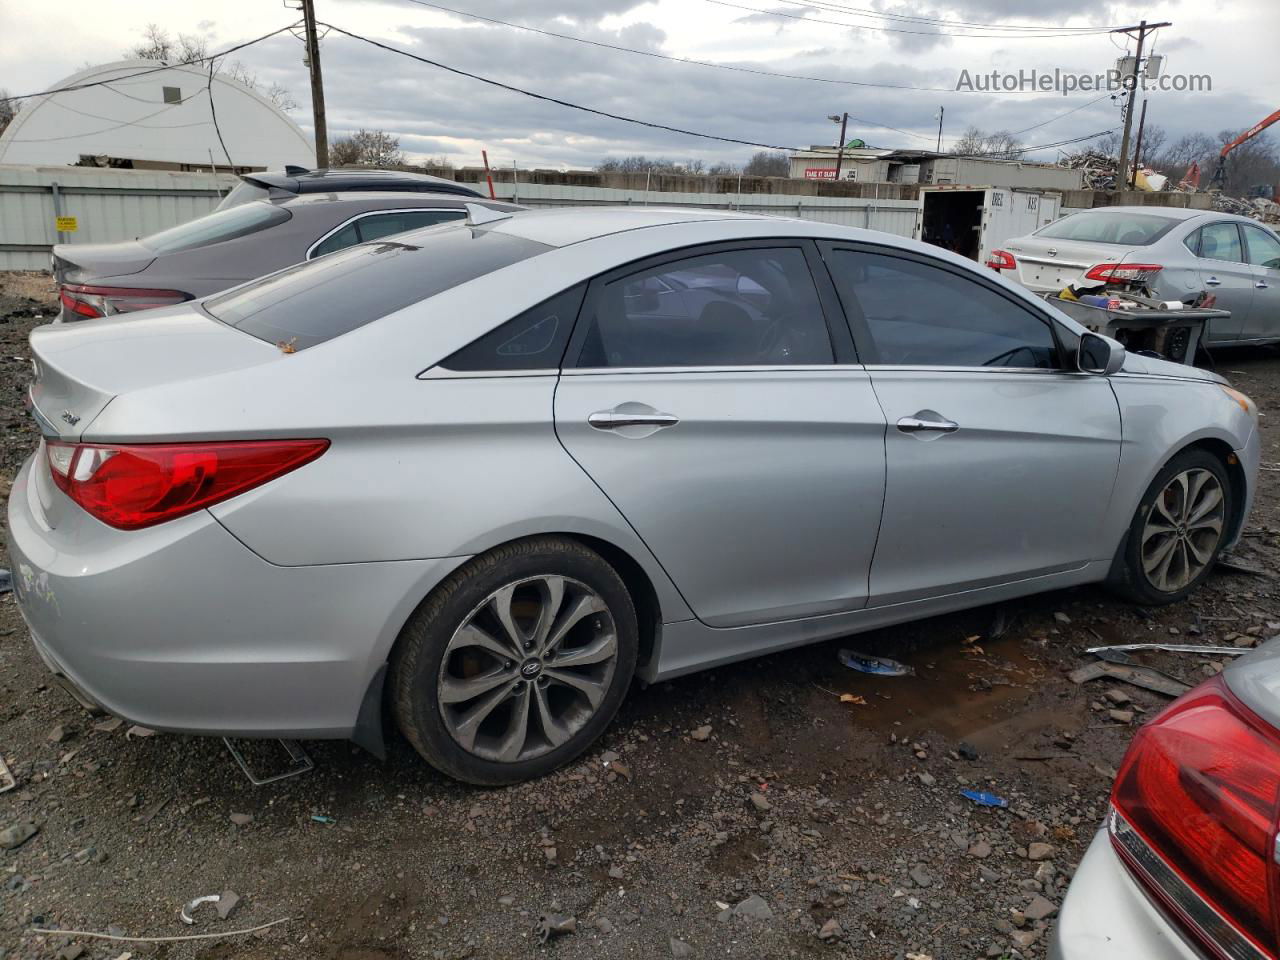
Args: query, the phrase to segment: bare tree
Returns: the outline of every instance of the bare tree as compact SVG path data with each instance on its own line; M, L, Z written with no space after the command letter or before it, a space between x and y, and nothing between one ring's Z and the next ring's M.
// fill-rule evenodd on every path
M666 175L700 175L707 171L704 161L697 159L678 161L661 157L648 157L644 155L632 155L627 157L603 159L595 165L595 171L603 173L644 173L649 172Z
M711 165L706 171L707 175L712 176L736 176L740 171L740 167L730 162L720 161Z
M742 170L744 175L763 177L788 177L790 173L790 160L783 151L771 151L761 150L754 153Z
M19 103L15 100L9 99L10 95L7 89L0 87L0 134L2 134L8 125L15 117L19 108Z
M243 62L236 60L228 64L225 69L226 75L263 95L282 111L291 111L297 109L298 103L287 88L278 83L273 82L269 86L263 87L256 73L252 72Z
M194 35L179 34L176 41L171 38L168 31L151 22L145 29L142 41L126 51L124 55L130 58L186 63L203 59L208 56L208 46L206 38Z
M1280 152L1274 139L1269 134L1262 134L1236 147L1228 154L1225 164L1226 180L1223 188L1225 193L1233 195L1246 195L1253 187L1273 185L1280 181ZM1216 137L1220 146L1213 153L1218 154L1221 148L1244 132L1237 130L1222 130ZM1217 160L1215 156L1211 161L1211 166L1216 167Z
M400 149L399 138L380 130L367 130L362 128L355 133L330 142L329 161L331 167L358 165L384 168L404 165L404 156Z
M1142 131L1141 157L1135 156L1135 163L1140 163L1155 168L1163 146L1167 139L1167 132L1161 127L1154 124L1146 124Z
M952 147L952 154L967 156L980 156L1001 159L1015 158L1022 154L1022 143L1010 131L1000 130L989 133L975 126L969 126Z

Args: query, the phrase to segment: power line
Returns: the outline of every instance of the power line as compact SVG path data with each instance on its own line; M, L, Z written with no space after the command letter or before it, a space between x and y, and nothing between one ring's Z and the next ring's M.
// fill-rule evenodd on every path
M1085 103L1056 115L1046 120L1023 129L1013 132L1009 135L1014 136L1034 130L1052 123L1061 118L1079 111L1110 97L1112 95L1107 93Z
M862 87L952 93L960 92L952 88L928 87L903 84L887 84L799 74L793 74L674 56L551 31L459 10L423 0L408 0L408 2L457 16L605 49L679 63L763 76Z
M1085 27L1057 27L986 23L974 21L952 20L928 16L891 13L819 0L779 0L779 2L804 9L820 9L856 16L861 16L913 23L922 23L946 26L976 27L986 29L1016 32L1027 31L1043 31L1058 32L1065 36L1080 34L1088 35L1099 32L1099 28Z
M372 46L413 59L422 63L505 90L535 99L599 116L642 126L715 141L787 151L797 149L790 146L765 143L715 135L648 121L613 113L527 90L435 61L346 30L331 24L326 23L322 25L335 32L366 43Z
M747 6L725 0L705 0L705 2L746 11L756 15L771 16L801 21L840 26L849 29L955 38L987 38L1010 39L1011 35L1007 33L954 33L936 30L928 31L912 30L890 27L881 27L830 20ZM1017 35L1017 39L1041 38L1046 39L1063 39L1069 37L1110 34L1111 30L1093 30L1091 31L1066 34L1054 33L1034 34L1030 33Z
M296 22L264 35L231 47L217 53L176 63L162 63L158 66L108 79L70 85L38 92L0 98L0 102L12 102L64 92L100 86L154 73L212 61L266 40L296 27Z

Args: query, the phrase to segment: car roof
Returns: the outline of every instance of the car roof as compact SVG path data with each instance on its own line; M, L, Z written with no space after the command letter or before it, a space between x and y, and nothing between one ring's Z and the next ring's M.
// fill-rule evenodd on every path
M439 206L460 208L468 203L475 202L497 209L514 212L525 209L517 205L480 198L440 192L409 192L377 190L360 191L348 190L306 194L265 199L257 202L271 203L288 208L312 207L330 204L365 204L371 206L408 207Z
M269 190L298 194L332 192L345 190L358 191L374 190L400 192L438 192L473 197L482 196L477 190L452 180L413 172L375 169L329 169L305 170L292 166L282 173L269 171L242 174L241 179Z
M638 229L699 221L730 220L761 220L762 216L722 210L644 207L577 208L570 207L526 211L515 217L493 223L491 230L557 247L564 246L612 234Z
M1109 206L1098 207L1078 212L1084 214L1116 212L1114 213L1144 214L1163 217L1176 220L1186 220L1205 215L1212 215L1215 211L1176 207L1154 206Z

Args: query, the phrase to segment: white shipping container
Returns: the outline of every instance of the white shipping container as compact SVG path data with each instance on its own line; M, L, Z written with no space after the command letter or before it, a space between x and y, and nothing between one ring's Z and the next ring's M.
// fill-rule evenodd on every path
M921 187L913 236L983 263L1008 239L1030 233L1057 218L1062 196L1055 192L993 187L960 187L948 185Z

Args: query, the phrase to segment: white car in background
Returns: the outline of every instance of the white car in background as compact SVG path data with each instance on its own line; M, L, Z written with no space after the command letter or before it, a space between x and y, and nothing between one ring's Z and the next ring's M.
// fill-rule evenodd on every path
M1086 286L1123 281L1143 281L1159 299L1186 300L1205 290L1216 294L1216 307L1230 312L1231 318L1209 322L1205 340L1208 346L1280 341L1280 239L1273 230L1249 218L1219 212L1156 207L1108 207L1078 212L1054 221L1031 234L1009 240L1002 249L994 250L988 265L1037 293L1055 293L1069 285Z

